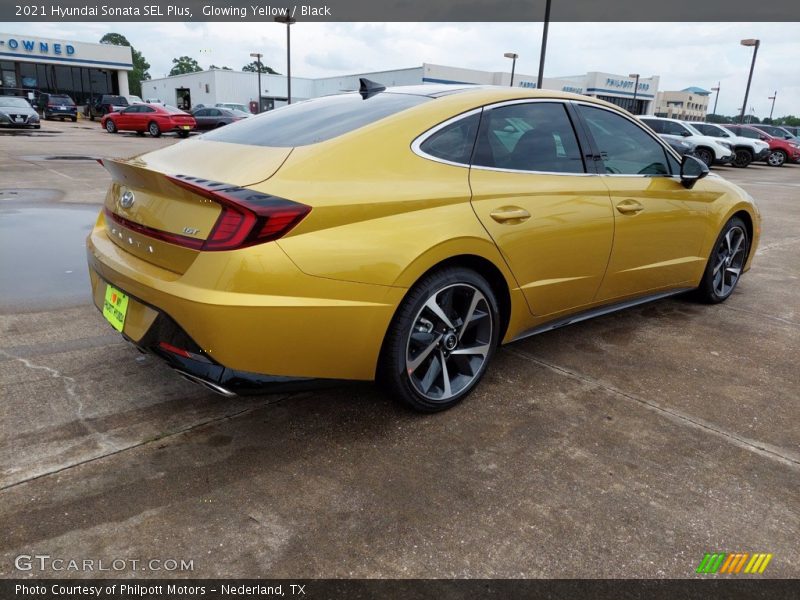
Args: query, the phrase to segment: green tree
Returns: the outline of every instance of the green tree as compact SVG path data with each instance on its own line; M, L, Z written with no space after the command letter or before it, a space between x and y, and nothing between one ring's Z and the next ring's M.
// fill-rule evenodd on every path
M133 66L132 70L128 72L128 83L130 93L138 96L142 96L142 81L151 79L149 72L150 65L141 53L132 46L125 36L119 33L109 32L100 39L100 43L121 46L127 46L131 48Z
M213 64L209 66L209 70L215 69L228 70L233 70L229 67L225 66L219 67Z
M199 72L203 70L198 63L197 60L188 56L180 56L182 57L172 59L173 66L169 73L169 76L184 74L188 73Z
M249 72L259 72L259 63L256 61L252 61L252 62L242 67L242 71ZM279 73L270 67L261 62L260 69L261 73L272 74L279 75Z

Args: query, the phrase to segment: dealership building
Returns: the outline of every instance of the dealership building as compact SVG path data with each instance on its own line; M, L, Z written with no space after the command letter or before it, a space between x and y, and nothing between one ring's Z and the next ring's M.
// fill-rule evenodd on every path
M261 74L260 91L257 73L215 69L151 80L142 83L143 96L156 99L188 109L198 104L211 105L222 102L230 102L252 105L260 93L262 110L277 108L287 102L287 80L284 75ZM357 89L359 78L364 77L387 86L416 85L428 83L448 83L510 86L511 82L510 72L492 72L425 63L419 67L318 78L292 77L292 100L297 101ZM639 78L638 87L635 79L628 76L599 72L591 72L581 75L543 79L543 88L571 92L591 96L614 103L636 114L653 114L659 82L659 76ZM513 87L536 88L536 76L515 73Z
M0 95L18 95L31 98L39 93L67 93L79 104L85 103L92 95L107 94L129 94L127 73L133 69L131 47L81 42L19 34L0 34Z

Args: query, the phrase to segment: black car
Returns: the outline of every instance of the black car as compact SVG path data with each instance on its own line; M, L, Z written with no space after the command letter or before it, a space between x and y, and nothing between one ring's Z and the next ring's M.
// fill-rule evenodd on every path
M38 98L36 106L40 114L45 120L58 118L62 120L69 118L74 122L77 121L77 107L71 96L64 94L59 94L41 93Z
M212 129L247 118L250 115L237 110L231 109L212 107L196 108L191 112L196 121L198 130L205 130Z
M0 95L0 127L8 127L31 128L39 129L41 127L39 115L25 98L16 96L8 96Z
M682 156L686 155L690 155L694 156L694 150L696 146L696 143L686 140L679 136L668 134L658 134L662 139Z
M91 100L87 106L87 115L92 121L96 117L101 117L112 112L117 112L130 105L125 97L118 95L102 95Z

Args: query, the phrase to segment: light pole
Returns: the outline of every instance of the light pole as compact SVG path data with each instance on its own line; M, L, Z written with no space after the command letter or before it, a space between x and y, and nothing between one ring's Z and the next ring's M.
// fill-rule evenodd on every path
M518 57L517 53L508 52L504 53L504 57L512 59L512 67L511 74L510 87L513 87L515 68L515 64Z
M258 91L257 98L257 113L255 114L260 114L261 110L261 72L262 68L261 61L263 54L259 53L250 53L250 57L256 58L257 64Z
M545 16L544 18L541 50L538 75L537 80L537 89L541 89L543 84L543 75L546 52L547 40L549 27L551 4L551 0L546 0Z
M629 77L635 78L634 92L633 101L633 114L639 115L639 111L637 109L636 103L640 74L636 73L632 74L629 74Z
M291 53L290 30L290 26L296 22L296 19L294 19L288 15L275 17L275 21L277 22L286 24L287 40L287 104L291 104Z
M717 87L713 87L712 86L711 91L715 92L715 100L713 112L712 114L716 116L716 113L718 98L721 86L721 82L718 82L718 86Z
M770 117L770 124L772 121L773 113L774 109L775 101L777 97L777 89L772 97L768 97L768 100L772 100L772 102L769 119Z
M760 46L760 39L745 39L740 42L742 46L750 47L754 47L751 65L742 108L740 115L740 122L744 124L744 119L751 83L753 72L758 50Z

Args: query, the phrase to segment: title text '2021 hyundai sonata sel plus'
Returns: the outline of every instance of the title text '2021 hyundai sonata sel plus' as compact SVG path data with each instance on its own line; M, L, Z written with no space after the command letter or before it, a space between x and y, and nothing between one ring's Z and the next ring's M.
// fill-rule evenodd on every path
M364 80L361 90L297 103L135 158L104 161L114 180L87 246L94 301L112 325L140 348L155 352L188 377L229 395L274 382L306 378L380 380L399 398L417 410L434 411L454 405L477 385L498 345L600 313L692 289L707 302L725 301L750 263L760 235L760 213L746 192L709 172L697 158L679 156L629 114L605 102L566 93L490 87L427 86L386 89Z

